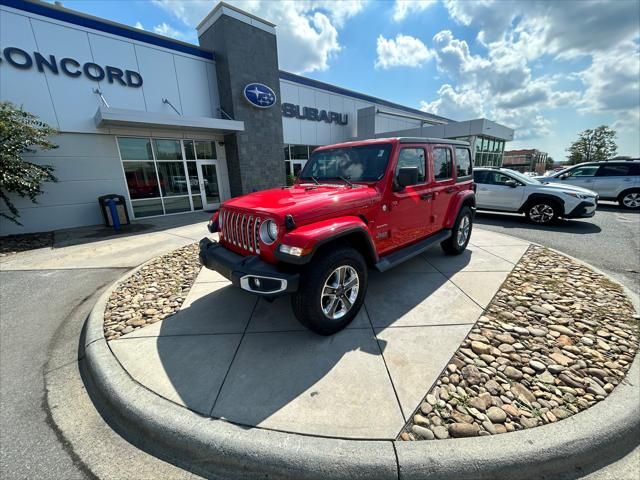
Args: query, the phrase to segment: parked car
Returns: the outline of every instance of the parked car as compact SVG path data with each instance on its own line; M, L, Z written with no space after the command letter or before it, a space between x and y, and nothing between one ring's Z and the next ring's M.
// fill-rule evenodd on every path
M322 335L330 335L342 329L351 322L361 308L367 289L368 266L383 272L439 243L447 254L460 254L466 249L472 230L475 202L470 148L468 142L423 138L393 138L361 141L321 147L315 150L293 186L257 192L229 200L212 216L208 226L210 232L219 232L219 242L204 237L200 242L200 261L206 267L218 271L237 287L269 299L289 293L294 313L303 325Z
M476 184L476 201L478 210L490 210L519 213L524 213L531 222L542 224L548 224L560 217L567 218L584 218L594 216L597 205L598 194L587 189L570 185L558 184L545 184L531 177L509 169L501 168L485 168L477 167L474 171L474 180Z
M628 161L588 162L569 167L549 176L536 178L542 182L549 183L559 183L587 188L599 194L600 199L616 201L624 208L633 209L640 209L640 160Z

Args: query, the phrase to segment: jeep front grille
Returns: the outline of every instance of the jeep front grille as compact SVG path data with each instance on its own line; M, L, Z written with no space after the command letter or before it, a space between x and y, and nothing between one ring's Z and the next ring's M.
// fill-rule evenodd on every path
M225 209L220 211L219 220L219 234L222 242L232 245L249 253L260 254L259 239L259 228L262 220L259 217Z

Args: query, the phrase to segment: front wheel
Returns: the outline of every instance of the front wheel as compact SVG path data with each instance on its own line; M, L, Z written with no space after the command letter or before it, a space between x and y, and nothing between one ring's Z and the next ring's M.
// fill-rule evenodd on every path
M619 199L619 203L622 208L631 209L636 209L634 210L640 209L640 190L631 190L620 195Z
M367 288L368 274L366 262L362 256L357 250L347 247L341 247L334 250L327 249L314 258L308 269L303 273L298 291L292 295L291 301L294 314L301 324L321 335L331 335L345 328L357 315L363 303Z
M451 255L460 255L466 248L470 240L473 224L473 212L469 207L465 206L460 211L453 226L452 235L440 244L445 253Z
M556 221L559 215L558 209L555 204L544 200L538 200L540 201L535 201L529 204L525 210L525 215L530 222L545 225Z

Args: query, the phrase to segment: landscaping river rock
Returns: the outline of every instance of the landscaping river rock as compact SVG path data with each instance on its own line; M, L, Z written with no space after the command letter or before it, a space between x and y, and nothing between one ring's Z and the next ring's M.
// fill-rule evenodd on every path
M581 264L543 247L531 246L514 269L440 376L399 436L403 440L427 440L499 434L556 422L586 409L605 398L623 379L638 349L639 324L632 305L621 287Z
M195 280L201 268L198 258L198 244L192 244L161 256L143 266L131 276L117 286L110 296L104 313L104 333L107 340L112 340L145 326L162 320L178 311Z

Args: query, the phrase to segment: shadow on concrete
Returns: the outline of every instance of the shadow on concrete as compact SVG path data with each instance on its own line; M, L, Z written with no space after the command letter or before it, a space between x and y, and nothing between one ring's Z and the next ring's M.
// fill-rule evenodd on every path
M370 286L365 303L380 311L368 313L365 307L348 328L332 336L324 337L310 332L298 323L291 310L289 297L282 297L272 304L227 285L197 299L176 315L161 322L157 346L157 353L171 385L185 406L201 414L224 419L245 427L261 426L286 431L278 425L292 424L294 432L301 421L309 423L314 433L322 435L323 431L316 421L326 421L326 414L341 416L356 415L360 418L340 419L344 424L365 425L380 421L380 438L387 437L390 424L401 426L405 419L383 357L387 342L376 335L389 327L471 323L477 318L447 318L447 308L455 302L470 302L469 311L479 314L481 309L454 286L442 288L450 275L464 268L472 256L468 253L456 258L455 266L446 275L436 270L419 255L408 262L416 262L418 272L404 265L385 273L369 272ZM385 420L386 411L394 412L395 418ZM431 385L420 385L422 396ZM331 411L323 407L330 405Z
M556 232L561 232L575 234L596 234L602 231L600 227L589 220L591 219L569 219L571 220L559 219L551 225L539 225L528 221L525 216L517 214L487 212L483 211L477 211L475 218L475 223L479 225L487 225L500 226L506 228L525 228L533 230Z
M53 231L53 249L70 246L85 244L109 239L132 237L142 234L146 234L154 232L159 232L170 229L189 226L197 223L201 223L203 227L203 237L207 232L206 227L206 223L213 212L201 211L160 217L133 220L129 225L122 225L121 230L117 231L112 227L107 227L103 225L98 225Z

